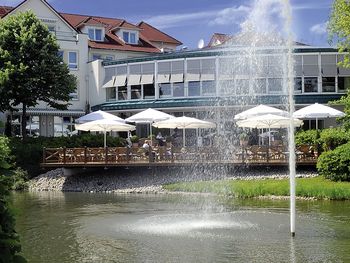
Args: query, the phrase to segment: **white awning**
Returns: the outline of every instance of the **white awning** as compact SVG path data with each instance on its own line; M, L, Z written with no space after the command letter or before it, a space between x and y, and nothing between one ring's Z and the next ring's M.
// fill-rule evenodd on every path
M215 79L215 74L203 74L202 72L201 76L201 80L204 81L216 80Z
M170 74L158 74L157 79L158 83L165 83L169 82L170 78Z
M186 81L199 81L200 79L200 74L198 73L187 73L186 76Z
M154 76L153 74L151 75L141 75L141 80L140 84L152 84L154 81Z
M181 74L171 74L170 81L171 82L173 83L178 82L183 82L183 73L179 73Z
M115 82L116 78L114 75L111 80L110 80L101 87L104 88L108 88L115 87Z
M114 85L117 86L125 86L126 82L126 75L117 75L116 78Z
M141 75L129 75L128 80L128 85L140 85L140 83Z

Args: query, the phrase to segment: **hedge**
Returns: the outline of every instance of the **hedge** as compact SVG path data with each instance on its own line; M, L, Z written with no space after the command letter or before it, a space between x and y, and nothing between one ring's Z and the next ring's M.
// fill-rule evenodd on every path
M317 163L317 167L319 174L330 180L335 181L350 181L350 143L348 143L338 147L334 150L327 151L322 153L319 158Z

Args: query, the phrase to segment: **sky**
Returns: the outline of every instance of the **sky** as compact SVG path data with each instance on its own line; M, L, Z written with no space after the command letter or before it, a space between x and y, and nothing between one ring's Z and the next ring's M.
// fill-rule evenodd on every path
M181 41L183 45L189 48L196 48L200 39L203 39L205 43L208 43L213 33L235 34L240 31L240 24L251 14L253 1L247 0L178 0L174 1L154 0L130 0L126 1L114 0L76 0L72 1L64 0L49 0L50 4L58 11L68 13L112 17L126 20L132 23L137 23L141 21L146 21L157 28ZM295 40L301 42L311 45L325 47L329 46L327 39L327 32L326 30L333 0L290 0L292 15L292 31ZM261 3L271 3L266 6L271 16L279 16L280 10L274 10L274 4L284 2L281 0L255 0ZM18 0L0 0L0 5L6 5L15 6L22 1Z

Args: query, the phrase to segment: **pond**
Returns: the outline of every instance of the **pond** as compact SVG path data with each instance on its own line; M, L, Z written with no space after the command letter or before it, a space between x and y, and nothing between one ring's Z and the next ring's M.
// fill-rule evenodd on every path
M320 201L297 201L296 238L291 238L289 232L289 202L285 200L242 200L199 195L181 195L177 194L159 195L129 195L39 192L41 193L14 193L13 200L16 210L17 230L21 238L23 254L30 262L240 262L350 262L350 202Z

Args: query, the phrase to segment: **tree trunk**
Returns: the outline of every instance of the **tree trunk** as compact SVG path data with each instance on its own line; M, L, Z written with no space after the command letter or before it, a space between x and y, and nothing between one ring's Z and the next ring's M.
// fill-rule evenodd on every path
M25 139L27 137L26 132L26 104L23 104L22 109L22 119L21 124L22 138Z

